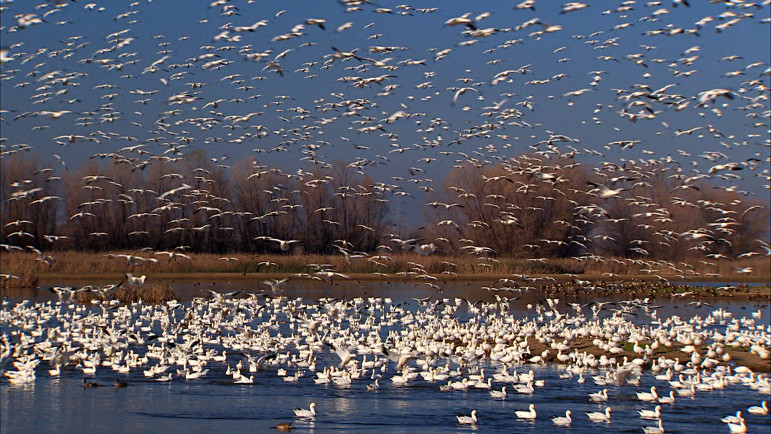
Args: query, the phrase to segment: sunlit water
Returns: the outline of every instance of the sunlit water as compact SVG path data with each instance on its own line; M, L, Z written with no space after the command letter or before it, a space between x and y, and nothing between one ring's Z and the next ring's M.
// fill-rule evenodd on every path
M395 386L387 379L394 374L393 363L382 377L380 390L368 391L369 378L355 380L350 388L315 385L310 371L295 384L285 383L272 368L254 373L254 384L245 385L233 384L223 363L210 363L208 376L200 380L175 379L168 384L147 380L139 368L126 375L118 375L108 368L98 368L93 380L105 387L81 388L82 373L70 367L63 370L60 378L49 377L46 363L39 365L35 384L27 387L12 387L4 377L0 382L0 429L4 432L179 432L184 431L207 432L266 432L282 422L293 422L294 431L421 432L458 432L475 430L481 432L642 432L642 427L656 425L657 421L640 419L638 409L653 409L653 405L637 400L635 393L657 385L661 396L669 394L669 384L655 380L650 372L645 372L640 386L608 386L610 399L604 404L591 403L586 395L600 390L589 377L603 371L589 372L585 384L578 384L577 377L561 379L564 369L556 365L517 367L518 372L535 371L536 379L545 379L545 387L537 388L532 395L509 393L506 400L493 400L487 390L440 392L438 383L428 383L419 378L407 386ZM675 405L663 405L662 418L666 432L729 432L719 419L742 410L749 432L770 432L770 417L747 414L746 408L769 398L743 385L730 385L720 391L698 392L694 398L677 397ZM346 283L333 286L290 282L283 295L302 298L311 304L320 297L391 297L394 303L409 303L412 310L418 305L411 297L467 298L472 301L493 299L493 295L474 284L448 283L441 294L419 284ZM676 315L686 319L694 315L706 316L712 308L725 308L739 318L759 309L756 303L722 299L706 300L714 306L697 309L686 300L658 300L660 317ZM510 314L518 318L535 314L526 307L541 300L541 295L532 293L513 303ZM199 284L174 284L173 288L183 301L208 295ZM38 301L53 300L49 291L7 293L6 301L13 305L22 296ZM602 411L606 405L613 407L610 424L589 422L586 411ZM292 408L307 408L311 402L317 403L315 420L295 419ZM516 420L514 410L526 410L531 403L536 405L538 417L535 421ZM460 426L454 415L469 415L472 409L478 410L477 427ZM570 428L557 427L549 420L555 416L564 416L565 410L573 411L573 422ZM337 364L339 360L333 352L318 353L318 367ZM250 287L248 282L203 286L220 290ZM129 387L118 389L112 387L116 377L129 383ZM761 324L768 325L769 307L764 308ZM233 354L226 362L233 367L241 357ZM468 320L468 312L458 313L459 320ZM571 309L565 300L561 311L568 313ZM637 322L647 322L651 318L633 318ZM283 324L279 332L289 333ZM261 285L253 282L251 288L256 289ZM493 383L493 388L500 389L501 384ZM490 372L496 367L487 365Z

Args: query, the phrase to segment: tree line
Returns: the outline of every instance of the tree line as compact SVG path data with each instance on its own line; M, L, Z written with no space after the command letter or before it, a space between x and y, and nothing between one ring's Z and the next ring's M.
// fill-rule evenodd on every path
M159 250L183 247L187 251L220 253L232 251L282 252L280 241L298 240L295 250L317 253L333 253L339 251L335 246L364 251L374 251L386 231L388 208L384 186L338 162L299 174L287 174L278 169L261 166L251 159L239 162L231 168L214 164L200 149L181 158L157 159L140 169L120 161L91 161L74 171L42 168L38 158L22 154L2 159L2 204L0 210L4 224L0 238L6 244L44 249L66 249L100 251L148 248ZM343 245L335 240L344 240L349 244Z
M341 251L370 253L383 249L412 249L424 253L543 258L594 255L634 258L673 259L689 257L730 258L767 253L769 205L741 194L734 188L714 188L708 177L686 174L680 167L658 161L591 166L564 155L526 154L491 165L472 160L459 162L436 187L420 199L404 198L424 207L425 224L416 223L408 234L396 234L388 202L394 194L408 195L399 186L375 181L352 165L339 161L291 174L247 158L230 167L213 162L200 149L178 157L152 157L140 167L117 158L92 160L75 170L49 166L32 153L18 153L1 158L0 239L4 245L49 250L111 251L150 248L156 250L181 249L192 252L244 252L275 253L284 251L331 254Z

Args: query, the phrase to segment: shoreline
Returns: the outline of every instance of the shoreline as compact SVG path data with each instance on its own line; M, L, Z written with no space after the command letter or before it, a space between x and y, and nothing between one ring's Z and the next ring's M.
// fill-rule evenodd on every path
M748 279L729 288L717 285L727 284L726 280L695 279L690 281L664 282L648 276L620 276L616 280L602 279L590 279L591 276L580 276L583 280L591 280L591 286L580 286L572 283L568 276L540 275L543 283L522 291L488 290L489 294L498 294L504 296L513 296L530 293L535 293L547 297L567 296L572 297L599 297L625 294L635 298L652 297L673 297L679 293L692 292L688 297L757 300L766 300L771 302L771 287L762 278ZM393 275L374 275L363 273L350 274L348 279L339 278L331 282L304 277L294 277L288 273L153 273L147 274L147 284L168 285L172 283L217 283L260 282L264 280L289 278L293 281L303 282L316 286L333 286L343 283L363 285L367 283L402 284L425 284L438 285L437 296L442 297L441 285L456 282L477 284L480 289L487 285L493 287L498 280L507 276L493 275L467 275L441 276L430 282L416 276ZM50 284L61 282L65 284L102 282L117 283L125 279L121 273L47 273L39 275L39 282ZM20 286L12 289L25 289Z
M505 285L529 291L534 288L549 296L570 295L606 295L613 290L638 297L666 295L687 290L697 295L753 298L771 296L771 259L763 257L740 260L722 260L709 263L690 257L687 262L645 261L617 258L558 258L535 261L523 258L500 257L490 262L468 255L440 256L400 252L351 260L343 255L281 255L234 253L227 256L194 252L174 260L157 255L130 251L102 253L62 251L52 252L49 262L41 261L39 256L30 252L23 252L0 255L0 269L14 278L0 277L0 288L36 288L40 283L69 285L73 282L98 283L117 283L125 279L128 272L136 276L146 275L148 282L160 283L179 282L249 282L288 278L316 283L319 276L311 275L320 268L312 268L312 264L323 264L324 269L343 274L348 278L335 277L333 282L370 282L427 284L441 291L441 285L452 282L471 282L481 286L498 287ZM517 295L519 290L495 292L504 295ZM740 274L735 271L749 268L750 273ZM729 285L737 289L716 289Z
M681 280L677 276L664 280L658 277L644 274L617 274L611 277L593 273L571 275L546 273L534 273L526 276L537 279L553 279L558 282L569 282L575 278L594 282L618 282L629 281L663 283L670 282L678 284L701 283L732 283L771 284L771 276L747 276L739 277L735 275L712 277L695 277ZM146 274L148 278L160 280L188 280L211 279L249 280L262 279L276 279L288 277L310 280L309 278L294 276L298 273L278 272L263 272L251 273L215 271L163 272L144 272L140 270L132 274L138 275ZM124 278L125 274L118 271L76 272L56 271L56 272L35 273L41 280L50 280L66 278L79 279L103 279ZM396 273L344 273L352 280L371 282L399 281L404 282L421 282L426 274L417 274L407 275ZM471 282L492 281L512 277L512 274L494 273L480 273L446 274L426 273L442 282L457 281L467 281Z
M408 252L380 253L354 258L338 255L232 253L228 254L192 253L172 259L158 253L129 251L93 252L69 251L44 252L42 257L32 252L0 253L0 265L4 273L33 272L37 274L60 273L122 273L134 271L134 274L191 272L202 273L291 273L308 272L316 264L346 274L358 273L369 274L381 272L389 274L414 272L441 275L505 276L515 274L532 276L573 274L579 276L599 276L613 278L620 276L637 276L654 279L659 276L671 280L683 280L687 278L756 279L771 280L771 257L759 257L736 260L723 259L709 262L697 257L685 258L675 262L664 260L648 260L608 257L532 258L499 257L481 258L471 255L422 255Z
M132 273L138 275L146 274L150 279L165 280L192 280L215 279L246 280L282 278L291 277L295 279L312 279L292 276L297 273L275 272L241 273L237 272L203 271L181 272L139 272ZM597 274L584 274L570 275L541 273L543 274L529 274L528 277L541 279L552 278L559 282L570 282L574 277L593 282L614 282L627 281L650 282L664 282L658 277L636 274L620 274L610 277ZM678 279L674 277L666 280L677 284L700 283L734 283L771 284L771 276L754 276L739 278L735 276L705 277L696 277L688 279ZM41 280L51 280L67 278L78 279L119 279L125 277L124 273L112 271L108 272L53 272L36 274ZM394 281L411 282L421 282L423 275L408 275L389 273L378 275L370 273L346 273L350 280L380 282ZM511 274L434 274L428 273L440 281L495 281L506 278L511 278Z

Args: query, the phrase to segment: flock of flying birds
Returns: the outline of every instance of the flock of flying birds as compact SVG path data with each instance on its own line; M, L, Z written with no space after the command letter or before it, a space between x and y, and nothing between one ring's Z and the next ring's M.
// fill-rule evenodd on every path
M216 0L201 8L192 32L165 22L152 35L145 30L164 16L161 6L137 1L118 11L110 4L52 1L34 5L5 2L2 7L2 159L33 149L51 150L57 164L68 167L61 154L75 159L97 158L143 171L148 165L182 161L194 147L229 154L210 159L224 169L230 154L248 153L261 162L300 166L295 173L254 163L251 178L267 173L308 181L313 167L331 167L329 160L342 156L357 173L390 174L403 169L409 176L393 176L378 186L402 200L421 189L426 195L435 191L429 172L466 164L479 168L499 164L514 175L520 154L531 153L539 162L531 172L539 183L559 186L565 168L559 161L583 158L613 175L572 188L602 200L619 199L658 168L667 167L685 190L698 190L704 181L734 194L769 186L768 58L752 59L734 34L767 35L769 1L725 0L693 5L686 1L624 1L606 11L580 1L548 6L529 0L492 12L453 12L458 5L422 9L404 4L389 8L364 0L348 0L312 10L320 15L298 18L299 10L270 12L264 2ZM768 207L735 198L729 203L687 200L675 195L658 204L655 198L625 197L639 205L643 218L668 218L671 206L706 207L718 212L719 219L673 236L712 244L738 224L735 214ZM190 186L211 183L206 169L194 169L195 180L176 173L164 173L166 191L122 191L119 200L131 204L138 194L156 194L161 208L173 206L175 198L197 191ZM59 196L46 196L27 179L13 179L9 200L29 199L34 203L62 200ZM8 235L6 250L29 242L24 220L4 224L18 231ZM104 204L98 200L79 205L69 220L94 218L93 209ZM98 173L83 176L84 186L92 191L113 181ZM742 255L771 254L765 239L760 239ZM520 225L513 211L502 208L497 223ZM492 247L471 244L461 248L479 256L491 252ZM295 241L263 236L286 252ZM438 245L428 242L414 246L421 253L433 253ZM485 184L515 182L503 175L484 179ZM448 210L461 204L435 201L427 205ZM61 180L52 167L43 168L52 184ZM741 53L721 54L725 40ZM130 218L150 219L155 212L139 212ZM586 30L590 23L594 31L569 35L571 28ZM207 215L224 212L201 204ZM586 131L587 139L574 138L574 132ZM537 187L523 182L517 192ZM94 20L101 24L91 29L83 23ZM181 230L207 231L209 225ZM459 224L445 219L436 226ZM614 154L619 162L604 161ZM70 35L71 27L84 32Z

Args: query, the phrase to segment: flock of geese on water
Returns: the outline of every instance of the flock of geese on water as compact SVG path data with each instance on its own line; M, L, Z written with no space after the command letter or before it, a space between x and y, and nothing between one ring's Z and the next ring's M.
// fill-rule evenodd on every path
M26 98L3 98L4 136L0 158L32 149L28 126L36 139L69 149L101 149L92 156L143 172L149 165L181 162L195 145L236 152L250 148L261 160L270 154L295 153L312 168L333 166L328 162L341 152L352 159L348 167L363 174L377 165L403 166L410 176L399 173L378 187L401 197L438 190L427 174L443 160L483 167L505 162L515 143L527 143L534 154L559 160L560 164L543 164L531 173L535 183L518 186L526 194L540 184L554 184L556 195L571 187L603 200L636 200L640 219L666 221L675 207L714 208L716 220L680 233L658 234L657 243L679 238L697 240L705 254L721 255L721 238L732 234L745 214L761 206L692 200L685 194L700 191L702 179L726 184L725 191L744 195L742 176L771 179L765 164L769 64L732 53L720 58L714 72L721 87L699 84L699 75L712 54L711 46L689 45L699 37L728 39L741 27L766 25L768 1L725 0L703 5L685 1L624 1L604 11L578 1L557 5L527 0L516 3L514 9L455 14L454 5L422 9L404 4L389 9L365 0L343 0L324 11L328 16L299 18L297 10L270 12L270 5L217 0L202 8L195 37L171 26L152 36L142 30L158 5L136 1L114 12L116 5L51 1L31 7L22 2L2 5L2 13L12 15L0 29L12 44L2 49L2 77L7 94ZM145 195L151 195L159 207L130 214L146 225L193 195L208 221L198 227L185 217L163 230L193 234L216 230L213 223L248 211L231 209L214 193L212 170L196 166L194 175L158 172L161 189L133 188L99 173L85 173L83 188L98 196L115 190L117 199L101 197L80 204L68 220L78 222L93 220L110 199L132 207ZM584 125L612 130L614 139L594 146L556 130L546 120L573 117L541 113L537 108L551 100L582 109ZM624 197L635 188L649 188L657 164L672 167L682 184L660 203L647 198ZM575 156L609 160L603 153L623 155L618 162L603 161L596 180L568 187L561 175ZM33 184L30 178L15 180L11 200L29 199L31 207L64 200ZM83 23L101 19L114 32L104 35L74 34L38 48L39 31L75 32ZM441 38L422 51L421 40L405 40L401 30L422 27L435 25ZM627 128L642 133L655 131L672 154L644 160L658 152L646 148L648 139L627 136ZM536 44L554 55L539 63L512 65L512 57ZM270 173L307 180L313 172L301 168L296 175L255 161L248 179ZM498 207L500 225L518 224L518 213L493 197L485 199L484 207ZM560 37L570 28L597 14L597 32ZM22 247L37 236L17 221L8 238ZM270 220L298 204L285 204L280 196L275 210L248 218ZM771 252L762 239L735 255L758 255ZM47 167L35 173L48 185L63 180ZM304 95L288 92L297 82L318 84ZM537 17L542 8L552 8L562 24ZM454 72L452 64L479 55L480 61ZM230 168L227 155L210 159L217 167ZM473 244L462 248L481 255L491 247ZM484 183L514 183L506 175L487 178ZM593 95L608 95L609 100L581 104ZM434 207L457 208L459 203L433 201ZM646 257L645 239L631 249ZM54 245L65 237L47 233L44 238ZM587 59L585 72L568 56ZM109 235L97 230L89 235L96 241ZM583 246L592 240L575 238L569 241ZM331 181L321 177L308 182L323 185ZM224 223L217 231L233 231L234 227ZM147 231L137 230L129 235L141 238ZM541 247L566 240L547 239ZM283 244L297 241L266 237ZM557 196L542 198L543 207ZM305 210L310 215L328 207ZM638 226L654 227L646 220Z
M611 390L638 385L649 375L656 385L635 394L638 400L652 407L639 410L640 418L658 421L658 425L643 427L646 433L663 432L666 409L681 400L731 387L749 387L762 396L771 394L771 376L732 363L728 348L745 348L763 360L769 360L770 327L761 321L762 310L738 319L722 308L686 321L677 316L658 318L648 298L621 302L625 309L586 312L580 303L561 310L560 300L548 298L542 307L520 318L511 310L513 299L497 296L494 302L472 303L464 299L422 299L396 304L389 298L320 299L314 302L297 298L250 293L245 298L210 290L212 296L193 299L190 303L124 304L115 301L86 305L65 301L3 303L0 312L1 345L0 368L14 367L3 374L11 386L34 385L38 373L50 376L83 376L83 389L98 387L95 376L115 375L115 389L127 387L134 381L218 381L224 376L231 384L253 384L255 376L280 377L286 383L351 388L365 383L368 391L377 391L387 383L393 388L435 384L437 392L485 390L491 399L504 400L511 394L531 397L548 384L534 372L547 363L555 363L562 382L593 383L599 388L586 396L588 402L608 405L603 411L585 413L590 422L612 423ZM723 419L731 432L746 432L745 418L741 412ZM293 411L298 419L316 418L316 403ZM516 410L514 418L532 420L539 417L534 403L526 410ZM458 425L482 424L475 409L468 415L457 416ZM569 410L551 419L556 426L571 426L573 412ZM769 414L766 400L746 410L752 417ZM671 359L657 353L675 349L689 356ZM647 319L642 325L628 319L634 312ZM589 342L600 351L596 354L580 344Z

